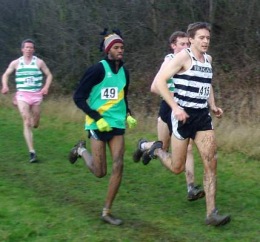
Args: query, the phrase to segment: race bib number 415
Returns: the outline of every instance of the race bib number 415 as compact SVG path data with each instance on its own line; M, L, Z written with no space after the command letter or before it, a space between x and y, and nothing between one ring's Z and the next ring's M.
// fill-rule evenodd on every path
M118 99L118 88L116 87L109 87L101 89L101 99Z
M206 98L208 98L210 93L210 87L208 86L202 86L199 91L200 96L202 96Z

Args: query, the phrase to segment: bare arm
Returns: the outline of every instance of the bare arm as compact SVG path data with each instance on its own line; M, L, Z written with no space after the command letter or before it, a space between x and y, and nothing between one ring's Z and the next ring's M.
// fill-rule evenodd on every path
M221 108L217 107L215 103L214 90L211 84L210 89L210 94L208 99L208 103L211 110L215 115L217 118L221 118L223 114L223 110ZM208 60L209 60L211 64L212 62L212 57L209 55L207 55Z
M52 74L44 61L40 59L38 59L38 63L37 63L39 68L40 68L45 75L46 77L45 84L41 90L41 92L43 95L47 95L49 90L49 88L52 82L53 77Z
M217 118L221 118L223 114L223 110L221 108L217 107L215 103L214 92L212 85L211 86L210 93L208 101L208 103L212 112L214 113Z
M215 102L214 94L212 84L210 87L210 94L208 99L208 103L211 109L213 108L214 109L216 107Z
M15 60L11 62L6 70L2 76L2 86L1 93L4 94L8 93L9 91L8 83L9 77L16 69L18 62L18 60Z
M158 90L155 83L155 79L152 83L151 88L152 89L150 89L152 93L154 93L160 95L159 91ZM164 60L164 61L161 66L159 71L165 66L168 64L171 59L166 57Z
M181 108L178 105L174 100L167 86L167 80L168 80L173 76L179 72L183 70L187 69L187 66L190 65L190 58L188 54L184 51L181 51L181 52L177 54L174 58L175 59L170 60L167 65L162 66L162 67L157 74L153 82L154 82L155 87L158 91L158 92L168 104L172 109L175 116L177 120L185 122L188 117L187 113Z

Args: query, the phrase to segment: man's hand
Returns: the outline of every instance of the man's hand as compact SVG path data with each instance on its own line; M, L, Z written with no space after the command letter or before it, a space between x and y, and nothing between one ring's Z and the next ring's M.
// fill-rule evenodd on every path
M42 95L47 95L48 93L48 88L47 87L43 87L40 92L41 92Z
M5 94L9 92L9 88L7 87L2 87L1 92L3 94Z
M213 107L215 108L211 108L212 111L217 118L221 118L223 115L223 110L222 109L218 107Z
M173 110L174 115L177 120L179 121L183 121L183 123L185 123L187 118L189 118L189 116L183 109L178 106L178 107Z
M104 118L99 119L96 123L98 128L98 130L102 132L107 131L107 132L112 130L112 129Z
M127 118L127 122L128 126L130 129L136 127L137 123L137 120L135 119L130 115L128 115Z

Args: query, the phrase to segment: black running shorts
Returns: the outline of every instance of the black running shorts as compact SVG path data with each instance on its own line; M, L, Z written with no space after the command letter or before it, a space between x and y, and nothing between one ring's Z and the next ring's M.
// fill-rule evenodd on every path
M176 120L172 112L172 130L175 137L179 139L183 139L190 138L195 139L196 133L199 131L213 130L212 118L211 117L208 108L202 109L184 108L185 112L189 115L189 117L184 124L182 121L180 121Z
M114 136L119 135L124 135L125 133L125 129L122 129L114 128L110 131L106 132L102 132L98 130L88 130L88 138L93 138L97 140L99 140L105 142L106 142L112 139Z
M162 120L164 122L168 125L170 135L171 137L172 131L172 127L171 114L172 110L165 100L162 100L160 106L159 110L159 114L158 114L159 116Z

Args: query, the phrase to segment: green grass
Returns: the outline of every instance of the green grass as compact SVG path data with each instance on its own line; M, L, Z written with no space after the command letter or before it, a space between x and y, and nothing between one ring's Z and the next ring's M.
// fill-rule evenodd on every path
M109 175L101 179L96 178L90 173L81 160L72 166L68 161L67 156L69 151L76 141L86 137L83 128L82 117L74 118L76 111L69 109L67 104L59 101L59 108L54 112L45 103L40 128L34 132L36 150L39 156L40 162L35 164L29 164L27 149L23 138L21 118L16 110L2 100L0 104L0 125L1 129L0 162L0 242L7 242L58 242L62 241L75 242L87 241L94 242L114 241L133 242L167 241L171 242L206 241L239 241L243 242L260 241L259 226L260 222L259 161L238 152L227 153L221 149L219 153L217 205L221 213L229 213L233 216L231 223L223 227L209 227L204 224L205 214L205 199L189 203L186 199L186 187L184 174L176 176L167 171L157 160L152 161L148 166L144 166L140 163L134 163L131 158L137 140L141 137L155 138L155 133L151 132L147 136L148 130L140 127L135 130L127 130L124 175L122 184L113 207L113 213L124 220L124 225L116 227L103 223L99 218L103 205L108 183ZM196 164L196 182L202 184L202 174L203 166L195 150ZM109 172L111 167L109 160Z

